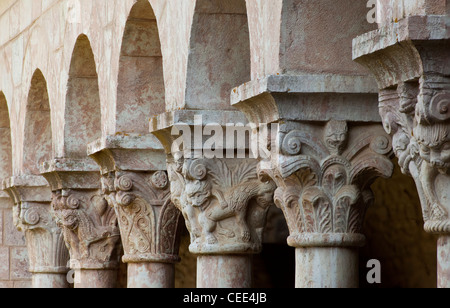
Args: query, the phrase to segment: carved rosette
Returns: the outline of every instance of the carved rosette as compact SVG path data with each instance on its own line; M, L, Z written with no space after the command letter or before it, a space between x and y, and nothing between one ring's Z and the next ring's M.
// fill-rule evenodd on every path
M53 192L52 203L52 207L55 219L57 223L63 230L65 241L70 253L71 259L71 267L74 269L113 269L118 267L118 254L120 239L120 234L115 213L108 205L105 199L95 190L84 190L80 191L74 190L57 190Z
M448 234L450 230L450 205L447 191L450 184L449 172L450 164L450 82L449 78L433 74L433 75L423 75L420 79L402 83L397 86L382 90L380 94L380 112L386 131L392 136L394 150L404 173L412 176L415 180L421 201L423 216L425 223L425 230L432 233L439 233Z
M267 212L273 201L274 183L270 181L261 182L257 174L257 161L249 159L186 159L177 155L176 159L170 160L168 169L171 186L172 200L175 205L183 214L191 239L190 251L197 254L258 253L261 249L261 240Z
M119 171L106 174L102 178L102 191L110 206L114 208L116 212L121 232L122 241L125 253L123 261L127 263L146 262L174 263L179 261L178 251L179 247L179 227L181 215L170 200L170 194L168 176L165 171L147 172L134 172Z
M278 134L280 140L279 153L273 156L270 162L263 162L260 166L260 176L272 178L276 183L278 188L275 193L275 203L284 213L290 232L288 244L294 247L343 246L362 246L366 238L360 233L366 209L374 201L370 186L377 177L390 177L394 168L389 158L391 151L390 139L378 125L350 126L344 121L330 121L324 127L310 124L288 124L280 127Z

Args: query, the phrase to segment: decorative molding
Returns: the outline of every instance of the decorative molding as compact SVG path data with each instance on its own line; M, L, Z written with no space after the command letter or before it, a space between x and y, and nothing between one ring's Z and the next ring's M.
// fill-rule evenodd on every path
M386 131L392 136L394 149L403 172L414 177L421 200L423 216L425 223L425 230L432 233L446 233L450 232L449 206L445 191L450 179L448 175L450 164L450 91L450 81L444 77L438 78L434 75L432 81L424 76L417 81L403 83L396 88L382 90L380 96L380 112Z
M87 191L61 190L53 192L52 203L52 207L57 224L61 227L64 233L64 237L70 253L71 259L71 267L77 269L112 269L118 267L118 244L120 241L120 235L114 210L109 207L105 199L96 191Z

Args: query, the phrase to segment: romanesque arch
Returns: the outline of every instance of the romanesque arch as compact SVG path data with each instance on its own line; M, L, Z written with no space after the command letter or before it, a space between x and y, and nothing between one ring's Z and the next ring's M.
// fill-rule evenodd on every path
M46 79L38 68L34 73L32 78L27 100L25 122L24 142L23 147L23 166L22 170L24 174L40 175L39 168L42 163L52 158L52 139L51 116L49 99Z
M213 1L197 0L191 31L187 71L186 94L185 98L187 107L195 109L215 110L220 109L227 110L231 109L229 97L231 89L250 80L250 47L249 30L247 18L246 4L245 0L221 1Z
M5 95L0 91L0 145L0 179L4 179L12 176L12 158L11 137L10 120L7 102Z
M64 121L65 121L64 132L65 156L72 158L82 158L86 157L86 148L88 143L95 140L101 136L101 112L99 92L98 78L94 56L88 37L83 34L78 37L74 47L69 72L69 77L67 87Z
M163 61L158 27L156 18L152 8L148 1L144 0L137 2L132 8L128 17L125 28L122 43L119 68L119 73L117 95L117 100L116 123L118 132L137 133L148 133L148 121L149 117L164 112L165 100L165 92L163 70Z

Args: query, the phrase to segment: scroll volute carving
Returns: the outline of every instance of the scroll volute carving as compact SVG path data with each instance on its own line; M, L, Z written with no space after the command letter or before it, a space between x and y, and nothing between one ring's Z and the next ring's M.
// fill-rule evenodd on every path
M134 172L118 171L104 175L102 181L103 193L110 206L115 209L121 230L122 241L125 252L123 262L142 262L146 261L163 262L178 262L180 222L181 215L170 200L170 190L168 176L165 171Z
M169 172L173 202L182 212L191 237L190 251L194 253L252 253L259 252L261 248L261 239L267 212L273 201L273 193L276 187L272 181L260 181L257 174L257 164L256 160L208 159L186 159L180 155L175 155L174 159L169 162Z
M383 90L380 96L380 114L383 120L386 131L392 136L394 149L404 173L412 176L416 183L421 201L426 230L435 233L450 233L450 221L449 216L450 206L447 188L450 184L449 172L450 162L450 85L448 78L440 76L428 76L424 75L417 81L404 82L397 87Z
M6 181L2 184L4 189L14 201L13 212L13 221L17 229L25 234L28 251L28 255L30 267L29 270L33 273L63 273L67 272L67 262L69 259L69 255L64 243L62 232L53 220L50 203L50 189L45 186L35 186L30 183L22 183L17 186ZM17 178L18 182L22 179ZM14 182L15 178L10 180Z
M363 219L368 205L373 201L373 195L369 187L377 177L390 177L394 168L390 160L392 150L389 136L384 133L382 128L375 125L352 126L344 121L331 121L320 128L305 123L301 129L295 129L283 134L281 126L280 132L281 140L280 153L272 163L276 168L260 170L261 176L268 176L274 179L278 187L275 193L275 204L284 211L291 235L288 240L289 244L293 246L304 245L305 236L309 234L355 234L354 239L358 242L362 241L360 236Z
M57 224L61 227L64 233L65 240L71 256L71 263L79 262L79 264L72 264L72 267L91 268L115 268L118 264L118 254L120 234L114 210L109 207L105 199L99 195L97 191L81 191L69 190L67 191L57 191L53 192L52 207Z

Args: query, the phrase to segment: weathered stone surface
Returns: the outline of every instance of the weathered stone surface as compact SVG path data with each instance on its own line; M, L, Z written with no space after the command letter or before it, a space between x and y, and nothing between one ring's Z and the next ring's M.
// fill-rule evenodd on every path
M50 210L50 191L43 178L39 176L23 176L21 177L13 177L3 181L3 189L7 191L14 203L11 218L16 228L25 234L27 249L20 247L15 247L11 248L11 278L19 280L30 278L30 272L33 277L33 287L40 288L45 288L50 286L63 288L68 286L65 276L67 271L68 254L63 242L61 230L56 225L52 218Z
M176 182L158 191L156 199L166 199L169 186L174 188L181 208L200 200L188 168L196 162L173 156L167 151L171 125L181 119L194 128L193 115L203 115L208 122L225 123L279 123L286 134L296 130L309 134L313 141L301 144L308 163L322 165L326 159L314 154L312 147L328 149L322 135L327 123L346 122L350 131L348 140L357 140L363 128L371 129L380 123L376 102L376 86L362 66L351 61L352 38L378 27L367 22L367 1L341 0L275 0L271 1L239 0L125 0L121 1L31 0L5 1L0 6L0 178L32 173L38 175L41 163L58 157L85 160L87 144L102 137L103 141L135 134L126 142L148 145L145 136L148 131L148 119L152 117L151 128L163 142L163 148L169 155L169 170L176 162L187 167L186 171L169 172L168 177L176 176ZM442 77L450 75L445 61L427 62L427 58L439 59L448 49L448 0L379 0L380 22L377 30L354 40L355 58L363 59L383 89L391 90L406 81L416 83L422 76L431 90L448 91L433 83ZM110 198L109 203L99 202L96 208L110 213L114 204L118 212L114 231L116 239L126 220L120 217L136 217L124 211L145 199L146 204L153 204L153 185L146 186L156 173L160 183L165 182L160 169L149 169L147 163L165 163L165 153L143 154L135 144L131 156L125 151L118 150L111 154L115 159L102 162L100 175L83 162L58 161L44 167L59 178L53 189L61 211L69 211L66 204L71 194L83 195L77 199L89 199L94 195ZM434 196L434 191L446 191L446 168L426 168L441 163L432 157L438 152L424 132L435 128L425 108L419 128L406 125L406 135L416 135L418 144L430 149L429 160L425 151L402 155L410 150L402 134L396 134L393 142L403 170L409 172L410 159L421 160L419 172L432 179L419 193L435 202L423 206L427 229L440 232L446 228L442 213L450 209L443 200L448 195ZM218 159L201 162L209 174L195 184L205 184L209 214L218 214L219 218L210 220L195 206L191 220L203 226L196 242L204 242L207 237L222 243L222 224L245 240L234 211L226 219L217 205L222 194L227 197L253 183L254 175L237 185L217 184L212 179L219 169L236 170L241 165L253 166L255 162L250 160L232 161ZM20 236L12 231L11 208L0 201L1 245L19 248ZM325 175L320 173L305 197L302 189L297 198L311 200L312 190L321 196L322 203L332 203L338 199L326 183ZM95 286L112 286L114 271L96 272L78 272ZM125 255L135 255L133 248L143 243L129 240L122 233ZM87 211L77 209L77 216L99 217L92 210L97 202L89 202ZM117 185L124 176L131 180L133 188L124 191ZM407 110L411 92L407 84L400 95ZM133 194L131 203L124 207L118 204L127 193ZM328 153L340 158L345 151L338 146ZM259 217L245 222L252 228L264 219ZM427 98L431 92L420 91L412 96ZM252 208L254 201L242 200L243 208ZM40 196L39 190L30 190L26 197ZM259 227L250 237L260 239ZM363 189L356 189L356 196L366 195ZM170 204L150 206L161 210ZM122 160L119 169L112 161ZM92 170L91 176L79 175ZM424 72L440 73L440 77L430 74ZM102 177L105 190L101 192ZM447 114L440 106L441 115ZM287 145L295 148L296 142Z
M16 280L28 279L31 277L31 273L28 271L29 265L29 256L28 252L26 248L19 247L11 248L11 257L10 261L11 267L11 279Z
M0 267L0 279L3 280L8 280L10 276L10 272L9 263L10 265L9 258L9 248L7 247L0 247L0 258L2 261Z
M449 183L448 170L449 157L447 152L449 119L448 110L450 83L448 78L450 58L449 48L448 16L437 15L435 16L418 16L408 17L400 21L400 25L390 23L379 30L354 39L354 59L367 66L376 77L380 90L380 102L379 107L385 130L392 136L394 149L403 172L413 177L421 200L422 212L426 231L442 235L438 242L438 287L449 287L448 272L448 261L444 253L440 259L439 253L446 250L446 238L450 230L449 225L450 220L447 187Z
M41 173L47 180L52 191L51 204L55 221L62 230L65 242L70 254L70 267L75 270L75 288L89 288L112 287L116 284L120 253L120 234L115 213L102 195L100 189L100 175L96 169L95 164L89 159L82 160L62 159L58 159L45 163L41 167Z
M23 233L18 230L14 224L13 214L13 210L5 210L4 213L4 244L10 246L25 246L25 238Z
M258 146L271 151L269 157L259 159L259 178L273 180L277 186L274 197L276 205L283 210L290 232L287 244L297 248L297 262L296 287L358 287L358 247L364 245L365 238L361 230L367 208L374 200L370 186L377 177L391 177L393 166L390 159L392 152L391 140L381 127L379 117L375 116L377 109L376 91L372 82L367 77L323 74L295 75L271 76L244 84L232 91L232 104L241 110L251 122L258 124L259 130L268 129L267 139ZM315 269L321 263L336 274L345 263L349 275L327 275ZM302 276L305 271L312 275Z
M179 261L178 253L180 237L180 226L181 214L175 207L170 199L170 184L166 169L162 147L153 135L140 136L127 134L122 136L110 136L89 145L88 150L89 154L100 166L102 177L102 193L109 205L116 213L124 250L123 262L128 263L128 288L174 287L174 263Z

